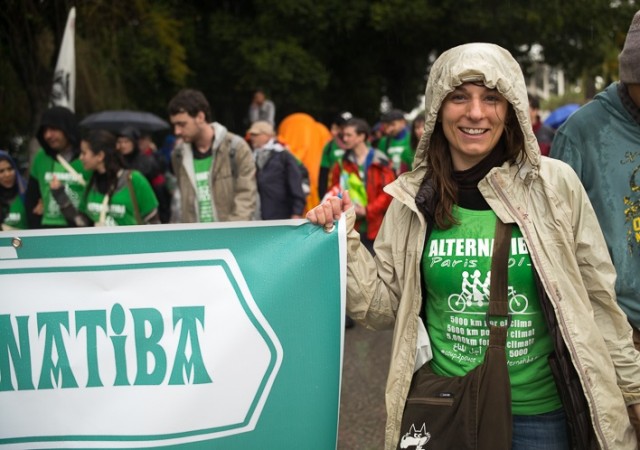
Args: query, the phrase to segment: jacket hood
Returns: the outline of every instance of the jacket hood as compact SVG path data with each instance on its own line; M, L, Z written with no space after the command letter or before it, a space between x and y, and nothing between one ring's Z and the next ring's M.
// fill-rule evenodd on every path
M261 151L271 151L280 152L286 150L286 148L279 142L275 138L271 138L264 146L260 147L254 149L254 152Z
M210 123L213 128L215 133L214 137L214 141L212 147L213 149L217 149L223 141L228 131L226 127L217 122Z
M530 121L526 84L520 66L508 51L494 44L484 43L473 43L455 47L441 54L432 67L427 84L425 96L425 131L419 143L414 160L414 167L421 170L417 173L422 173L425 168L429 142L434 129L440 108L445 97L458 86L466 82L481 82L489 88L496 88L513 107L525 139L525 147L523 151L527 154L519 173L523 177L536 177L540 161L540 151Z
M67 108L59 106L55 106L46 110L43 114L40 122L40 126L37 132L37 138L41 146L49 156L55 158L57 152L51 148L49 146L44 139L44 131L46 127L49 127L61 130L65 135L69 141L73 150L74 158L79 154L79 150L80 134L77 120L74 113Z

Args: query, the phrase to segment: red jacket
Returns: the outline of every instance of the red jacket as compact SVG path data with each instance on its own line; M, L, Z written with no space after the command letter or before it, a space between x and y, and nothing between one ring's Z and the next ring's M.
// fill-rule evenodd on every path
M367 194L368 203L366 207L367 238L373 240L376 238L386 211L391 202L392 198L383 191L384 186L395 180L395 174L392 168L389 160L385 154L378 150L374 149L373 157L367 169L365 185ZM347 151L344 155L341 162L343 170L349 173L354 173L359 176L359 170L353 151ZM340 181L341 167L340 163L336 163L332 168L329 181L331 188L338 190L340 189ZM361 223L357 220L355 229L359 229Z

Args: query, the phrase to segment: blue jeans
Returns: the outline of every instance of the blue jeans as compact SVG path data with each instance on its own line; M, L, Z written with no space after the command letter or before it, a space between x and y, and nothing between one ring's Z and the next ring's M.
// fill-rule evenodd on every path
M566 417L563 409L559 409L548 413L530 416L513 416L513 427L512 450L570 450L570 442Z

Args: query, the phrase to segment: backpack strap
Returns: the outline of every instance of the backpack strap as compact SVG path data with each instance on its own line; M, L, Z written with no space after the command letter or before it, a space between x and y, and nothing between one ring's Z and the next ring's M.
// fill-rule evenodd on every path
M236 157L237 148L239 144L241 137L234 135L228 135L229 143L229 151L228 155L231 168L232 176L235 180L238 176L238 168L237 164Z

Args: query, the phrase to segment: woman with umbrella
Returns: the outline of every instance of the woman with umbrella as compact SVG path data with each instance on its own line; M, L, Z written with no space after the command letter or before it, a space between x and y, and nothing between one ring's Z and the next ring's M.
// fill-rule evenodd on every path
M125 170L123 161L116 149L116 138L112 133L102 130L93 130L81 142L80 158L86 170L92 170L93 174L85 191L78 209L73 206L66 195L60 182L55 177L51 182L51 188L54 196L67 220L79 226L104 226L127 225L159 223L157 207L158 203L152 188L148 181L138 170Z
M4 231L12 229L23 229L27 228L25 208L24 205L24 193L26 188L26 184L19 172L15 161L7 152L0 150L0 229Z

